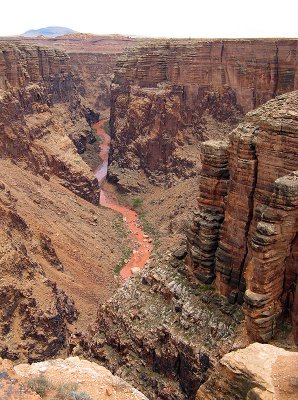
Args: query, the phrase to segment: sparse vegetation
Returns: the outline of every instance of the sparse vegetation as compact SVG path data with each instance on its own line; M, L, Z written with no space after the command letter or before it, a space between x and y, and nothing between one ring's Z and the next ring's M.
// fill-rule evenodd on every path
M74 382L68 382L57 386L53 384L42 374L38 376L33 378L28 381L28 386L31 390L35 392L43 398L47 398L48 394L50 395L55 392L53 396L49 400L92 400L89 394L84 391L78 391L78 384Z
M137 209L141 207L143 202L143 200L137 197L135 198L133 198L132 201L132 207L135 209Z
M209 284L201 284L196 288L197 294L198 294L202 292L210 291L214 291L215 289L215 287L213 285Z
M123 250L123 257L121 259L114 268L114 272L115 274L119 274L124 265L125 265L126 261L127 260L131 257L132 251L131 249L127 248Z
M73 382L67 382L57 387L56 391L56 395L55 400L71 400L73 399L72 394L76 392L78 387L78 384Z
M43 398L47 393L51 387L51 385L49 381L44 375L40 374L39 376L35 377L32 378L28 380L28 386L31 390L35 392Z
M123 219L120 215L115 218L115 219L112 226L115 232L116 233L117 233L120 238L126 238L128 235L128 231L124 223Z
M141 222L143 231L149 236L153 239L153 243L155 250L160 246L160 233L156 228L151 222L147 220L146 215L144 211L143 211L138 214L138 215L140 222Z
M67 382L57 387L55 396L50 400L92 400L92 399L89 395L89 394L84 391L78 391L78 384L74 382Z
M109 120L108 120L103 124L103 128L108 135L109 135L111 134Z

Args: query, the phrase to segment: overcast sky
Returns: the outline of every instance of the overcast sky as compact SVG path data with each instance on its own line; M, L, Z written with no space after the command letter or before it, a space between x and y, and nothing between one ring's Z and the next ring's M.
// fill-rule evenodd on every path
M104 34L114 33L158 37L194 37L198 38L251 37L298 37L298 0L187 0L78 0L7 0L1 1L0 10L1 14L0 35L20 34L30 29L35 29L48 26L65 26L81 32Z

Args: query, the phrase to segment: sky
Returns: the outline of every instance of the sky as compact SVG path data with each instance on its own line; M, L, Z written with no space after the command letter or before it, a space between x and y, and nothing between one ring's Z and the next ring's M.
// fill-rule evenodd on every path
M100 34L110 34L114 33L150 37L236 38L257 37L298 37L298 24L297 20L298 6L298 0L182 0L60 0L50 0L46 1L38 0L8 0L1 1L0 10L1 15L0 36L19 34L31 29L36 29L48 26L65 26L80 32Z

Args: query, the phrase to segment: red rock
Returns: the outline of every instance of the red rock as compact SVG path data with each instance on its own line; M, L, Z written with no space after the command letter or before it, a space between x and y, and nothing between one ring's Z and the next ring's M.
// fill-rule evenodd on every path
M202 164L201 193L199 200L198 224L189 240L189 254L188 259L195 272L198 267L197 276L201 282L210 283L214 276L214 272L209 276L203 273L205 259L209 262L208 266L213 270L215 252L215 265L216 287L219 292L228 297L230 302L244 303L247 330L251 339L259 341L268 341L274 336L279 319L290 310L294 336L297 341L297 295L296 283L298 270L297 255L298 207L298 92L293 92L270 101L256 110L248 113L244 121L230 134L229 155L229 169L230 179L226 198L222 202L224 220L220 228L220 239L214 230L210 230L210 220L207 231L202 222L202 211L206 205L211 208L218 203L217 191L220 181L216 181L215 176L206 180L206 172L212 177L213 159L203 158Z
M117 64L111 92L111 131L112 135L109 176L116 183L121 180L121 175L126 174L120 169L142 170L152 182L169 185L173 184L177 178L188 177L195 174L199 168L199 145L202 140L211 139L222 139L242 118L245 113L279 94L297 89L297 40L173 40L154 42L147 46L134 49L121 58Z
M214 268L215 264L215 252L218 246L219 230L224 217L224 198L227 193L227 186L229 174L228 169L228 151L227 153L228 144L224 142L208 141L202 144L202 170L199 183L200 191L200 196L198 199L198 209L195 213L192 226L188 233L188 254L187 263L191 265L196 276L202 283L210 283L214 280L215 274Z

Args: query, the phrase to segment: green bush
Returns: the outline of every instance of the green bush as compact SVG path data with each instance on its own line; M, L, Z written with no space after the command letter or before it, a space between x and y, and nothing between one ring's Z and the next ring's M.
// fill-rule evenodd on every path
M139 208L142 205L143 201L143 200L137 197L133 199L132 202L132 207L135 209Z

